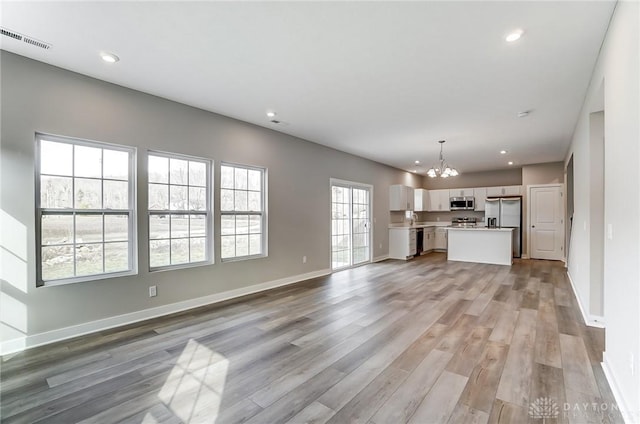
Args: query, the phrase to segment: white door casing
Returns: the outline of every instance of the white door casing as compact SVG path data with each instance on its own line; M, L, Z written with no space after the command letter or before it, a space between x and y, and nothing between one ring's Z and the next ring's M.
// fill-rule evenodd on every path
M535 259L562 260L564 257L564 218L563 195L563 185L551 185L529 186L529 196L528 203L529 207L530 253L530 258Z

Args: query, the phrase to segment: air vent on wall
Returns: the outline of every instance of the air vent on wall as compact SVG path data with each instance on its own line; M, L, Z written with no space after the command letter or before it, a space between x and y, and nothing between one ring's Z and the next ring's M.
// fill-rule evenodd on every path
M51 45L42 41L35 39L5 28L0 27L0 33L4 36L10 37L16 40L25 42L26 43L46 50L51 48Z

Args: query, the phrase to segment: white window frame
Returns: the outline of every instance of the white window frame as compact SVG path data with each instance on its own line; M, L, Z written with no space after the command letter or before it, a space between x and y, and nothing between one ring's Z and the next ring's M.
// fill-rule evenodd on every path
M220 210L220 250L221 262L229 262L263 258L268 257L268 232L267 223L268 209L267 196L268 178L267 168L228 162L221 162L220 167L220 173L223 166L243 169L260 171L262 175L261 184L261 199L262 211L224 211ZM222 258L222 216L237 216L239 215L252 215L261 217L261 254L237 256ZM222 197L222 186L220 185L219 197ZM219 204L222 205L222 200L219 198ZM222 176L219 180L222 181ZM238 189L233 188L234 191Z
M35 226L36 234L36 287L59 285L92 281L134 275L138 274L137 251L137 220L136 189L137 185L136 170L136 148L127 146L63 136L57 136L40 133L35 133L35 198L36 220ZM125 152L129 154L128 170L129 174L128 185L128 209L78 209L74 208L75 194L75 178L85 178L75 176L72 159L72 208L42 208L41 203L41 141L48 141L66 144ZM128 215L128 257L129 269L124 271L109 272L50 280L42 280L42 248L46 246L42 244L42 217L47 214L54 215ZM74 274L77 263L75 256L76 241L74 223L74 239L72 244L74 253ZM111 179L100 177L101 184ZM104 226L102 246L109 242L104 242ZM70 177L66 175L62 177Z
M212 212L212 189L213 185L212 176L213 161L209 159L193 156L175 153L150 150L146 154L147 164L147 194L149 193L149 184L161 184L149 182L148 163L150 156L162 157L170 159L183 160L195 162L204 163L206 167L206 211L184 210L164 210L150 209L147 195L147 220L148 232L147 236L149 264L149 271L153 272L195 267L210 265L214 263ZM151 264L151 240L150 235L151 215L203 215L205 218L205 259L201 261L174 264L152 267ZM169 241L171 241L171 229L169 229ZM168 186L172 185L169 178ZM185 187L190 187L188 183Z

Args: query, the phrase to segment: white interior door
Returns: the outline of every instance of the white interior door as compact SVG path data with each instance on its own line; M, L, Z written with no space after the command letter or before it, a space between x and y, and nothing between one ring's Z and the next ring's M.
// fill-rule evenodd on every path
M344 182L336 182L332 181L331 188L332 197L331 202L331 226L332 230L331 239L331 265L333 270L344 268L371 261L371 226L370 222L371 210L371 187Z
M529 198L530 217L531 221L530 225L531 251L530 258L535 259L563 260L564 226L562 195L562 190L561 186L540 186L538 187L530 187Z

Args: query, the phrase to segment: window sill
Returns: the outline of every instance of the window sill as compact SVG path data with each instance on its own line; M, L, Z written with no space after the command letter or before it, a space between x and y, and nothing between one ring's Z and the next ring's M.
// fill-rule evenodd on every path
M138 274L137 270L133 270L129 271L93 275L56 280L42 281L36 284L38 288L45 287L50 287L57 286L80 283L104 280L129 276L133 276Z
M150 268L149 267L149 272L152 273L170 271L184 269L200 267L205 266L212 265L215 263L212 261L201 261L199 262L188 263L182 264L172 265Z
M237 257L229 258L222 258L221 261L223 263L232 262L236 262L255 259L267 258L269 256L266 254L261 254L259 255L254 255Z

